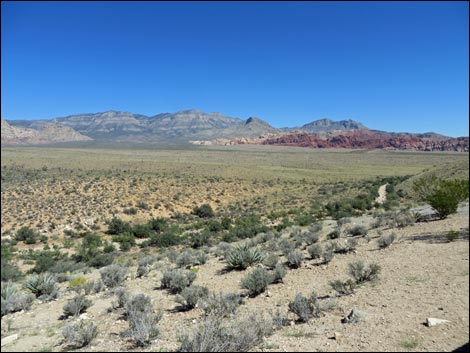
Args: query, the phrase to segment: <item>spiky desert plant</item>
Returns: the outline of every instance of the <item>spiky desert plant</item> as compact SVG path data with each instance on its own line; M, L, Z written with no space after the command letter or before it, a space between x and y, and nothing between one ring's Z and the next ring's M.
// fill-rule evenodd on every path
M259 263L265 258L264 254L257 248L250 248L247 243L237 247L230 252L226 259L228 267L232 269L238 269L243 270L254 264Z
M24 284L24 288L30 291L38 298L40 297L47 300L56 298L58 294L58 290L56 278L54 274L47 272L39 274L33 274L25 280Z

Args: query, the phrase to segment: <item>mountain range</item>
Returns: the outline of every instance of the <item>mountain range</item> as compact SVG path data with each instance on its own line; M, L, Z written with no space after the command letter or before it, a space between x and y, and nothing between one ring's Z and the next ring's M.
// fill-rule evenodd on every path
M446 150L468 150L468 137L460 141L432 132L422 134L400 133L391 133L369 129L361 123L350 119L338 121L327 119L316 120L301 126L289 128L274 128L268 123L256 117L251 117L245 120L228 116L218 113L208 113L198 110L186 110L173 113L164 113L150 116L110 110L105 112L73 115L44 120L1 120L1 144L6 145L50 144L56 143L75 142L113 144L118 143L139 144L180 143L210 144L215 143L233 144L242 143L281 144L296 145L296 140L303 140L297 144L312 147L337 147L338 143L320 142L335 138L338 142L338 136L350 136L356 140L411 139L414 144L424 142L430 145L429 141L448 141L438 145L446 147L432 147L431 150L442 148ZM357 145L367 149L367 143L351 142L351 137L347 140L344 147ZM390 144L374 143L372 148L391 148Z

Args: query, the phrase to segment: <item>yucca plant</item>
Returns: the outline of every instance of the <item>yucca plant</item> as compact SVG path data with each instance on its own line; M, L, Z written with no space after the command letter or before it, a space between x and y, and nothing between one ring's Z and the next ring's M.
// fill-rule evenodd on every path
M34 295L26 295L20 292L19 288L17 284L12 282L1 282L1 314L2 316L12 312L29 309L34 299Z
M227 259L227 263L230 269L238 269L243 270L254 264L259 263L264 259L265 255L257 248L250 248L247 243L237 247L229 253Z
M58 293L58 289L55 275L49 272L45 272L40 274L32 274L24 283L24 288L30 291L34 294L37 298L42 297L46 299L52 299L57 297Z

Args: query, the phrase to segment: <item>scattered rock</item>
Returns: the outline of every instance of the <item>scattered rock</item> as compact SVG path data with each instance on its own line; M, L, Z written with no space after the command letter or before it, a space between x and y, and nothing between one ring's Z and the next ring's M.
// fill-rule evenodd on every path
M343 338L343 335L342 334L338 332L334 332L334 334L333 339L335 339L339 344L340 342Z
M348 316L342 319L341 322L344 323L357 323L364 320L365 314L362 312L356 309L353 309L348 315Z
M18 339L18 334L15 334L8 336L2 339L1 340L1 345L2 347L8 344L13 342Z
M434 326L445 323L450 322L449 320L440 319L436 318L427 318L426 321L426 325L429 327Z

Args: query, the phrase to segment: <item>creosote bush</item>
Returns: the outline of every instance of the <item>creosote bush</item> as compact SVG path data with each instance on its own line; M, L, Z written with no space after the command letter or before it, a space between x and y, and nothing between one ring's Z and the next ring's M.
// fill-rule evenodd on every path
M271 279L272 283L282 283L283 281L283 279L287 273L287 271L285 267L282 264L278 263L274 268L272 271L271 275Z
M367 229L365 226L357 225L355 226L354 226L348 230L348 233L353 236L363 236L367 235L368 230Z

